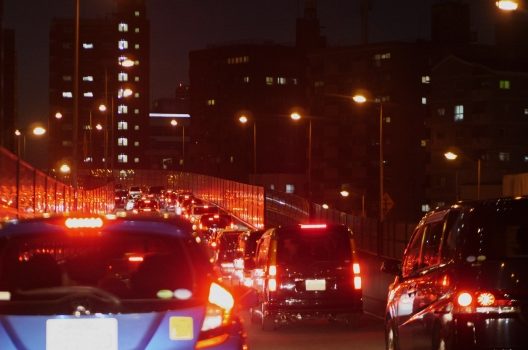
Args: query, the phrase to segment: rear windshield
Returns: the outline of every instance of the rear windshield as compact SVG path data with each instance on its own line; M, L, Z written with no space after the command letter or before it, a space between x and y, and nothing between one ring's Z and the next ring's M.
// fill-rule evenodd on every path
M33 302L64 297L70 290L73 295L87 289L100 296L110 295L118 299L135 303L125 309L131 312L137 309L154 311L156 303L162 300L161 291L187 290L194 295L202 292L199 286L208 271L209 265L198 246L192 246L192 241L181 238L142 233L114 232L108 234L92 235L88 237L55 234L24 235L0 240L0 291L10 291L12 301L29 300ZM140 299L144 303L137 303Z
M224 262L231 261L239 257L238 246L238 238L240 233L224 233L219 237L218 242L218 262Z
M300 229L284 230L280 232L277 247L278 260L280 264L295 265L302 265L307 263L320 262L335 262L340 263L346 260L351 261L351 237L348 231L343 228L337 228L333 229Z
M467 255L483 255L487 258L499 259L504 258L528 258L528 201L512 201L503 205L491 206L483 208L479 208L469 213L463 218L464 224L461 231L462 243Z
M209 213L218 213L218 207L213 206L209 206L207 207L194 207L193 210L193 215L201 215Z

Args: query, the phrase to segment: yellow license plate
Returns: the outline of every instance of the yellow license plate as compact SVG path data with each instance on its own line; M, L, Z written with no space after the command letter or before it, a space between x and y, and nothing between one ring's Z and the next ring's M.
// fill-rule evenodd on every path
M170 340L192 340L194 332L193 329L193 318L191 317L173 316L175 317L170 317L169 323L170 331Z

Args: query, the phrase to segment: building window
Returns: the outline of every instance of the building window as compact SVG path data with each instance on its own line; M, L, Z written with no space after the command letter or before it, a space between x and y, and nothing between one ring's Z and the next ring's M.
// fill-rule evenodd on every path
M421 207L421 211L425 213L425 212L429 212L431 209L430 205L428 204L422 204Z
M61 143L63 147L70 147L72 146L72 142L68 140L63 140Z
M93 92L84 92L83 95L84 97L89 98L93 98Z
M121 138L118 138L118 146L128 146L128 139L123 137L119 137Z
M445 116L446 111L445 108L438 108L437 111L437 115L440 116Z
M269 187L271 190L275 190L275 185L274 184L270 184Z
M277 84L280 85L286 85L286 78L282 77L278 77L277 80Z
M499 84L499 88L501 89L508 90L510 89L510 81L508 80L500 80Z
M72 81L72 76L70 75L66 75L62 76L63 81Z
M139 163L139 161L140 161L138 157L135 157L134 160L135 163Z
M118 81L124 82L128 81L128 74L124 72L120 72L119 74L118 72Z
M421 99L421 103L422 105L426 105L427 103L427 98L426 97L422 97Z
M499 155L499 160L505 162L510 161L510 153L506 152L500 152Z
M140 45L139 44L135 44L134 47L137 51L138 50L140 49Z
M273 77L266 77L266 85L273 85Z
M528 155L524 155L523 160L524 162L528 162Z
M82 45L84 49L93 49L94 47L93 43L83 43Z
M324 81L315 81L314 83L314 87L317 88L324 87Z
M72 92L66 91L67 92L62 92L62 97L65 98L73 98L73 96Z
M83 76L82 80L88 82L92 82L94 79L94 77L92 76Z
M454 110L454 120L455 122L464 120L464 106L462 105L455 105Z
M285 188L285 192L291 194L295 192L295 186L292 184L286 184Z
M134 128L134 130L139 130L140 129L139 125L135 125Z
M118 124L118 130L127 130L128 128L128 123L125 121L119 121Z
M128 41L124 40L120 40L118 43L118 46L119 50L123 50L128 49Z
M422 139L420 142L420 146L423 147L427 147L427 140Z
M430 84L431 80L430 82L430 76L426 75L421 77L421 82L424 84Z
M118 31L121 32L128 32L128 24L124 23L119 23L118 26Z
M139 141L135 141L134 144L135 147L139 147L140 144Z
M230 64L237 64L248 63L249 61L249 56L240 56L238 57L231 57L227 59L227 63Z
M213 106L215 105L215 101L214 99L210 99L207 101L207 105L209 106Z
M528 108L524 108L523 113L524 111L524 115L528 115Z
M135 11L134 13L135 17L139 17L140 16L140 12L139 11Z
M293 85L297 85L298 83L298 79L296 78L292 78L292 83Z
M249 83L250 81L250 77L249 76L245 76L243 79L244 83Z
M119 105L118 108L118 114L127 114L128 112L128 106L124 105Z
M140 97L140 93L138 92L137 91L134 95L135 98L139 98Z
M139 82L140 81L140 77L139 76L135 76L134 79L135 82Z
M139 109L135 108L137 109L134 109L134 114L137 114L135 115L139 114L140 110L139 112Z
M125 154L119 154L118 157L118 162L121 163L127 163L128 161L128 156Z
M135 33L139 33L140 32L140 28L138 27L135 28Z

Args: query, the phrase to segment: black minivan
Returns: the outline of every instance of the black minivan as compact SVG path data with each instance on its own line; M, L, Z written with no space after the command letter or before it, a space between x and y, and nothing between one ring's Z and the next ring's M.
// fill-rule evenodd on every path
M381 270L397 274L394 282L389 288L386 312L386 349L528 349L528 197L519 197L458 203L450 207L434 210L425 215L416 228L405 251L401 265L394 261L385 261Z
M255 266L253 270L253 287L257 289L259 297L259 305L252 310L252 321L260 321L263 330L272 330L278 325L306 319L323 318L333 321L342 321L349 324L356 324L362 312L362 291L359 261L356 254L352 232L345 225L323 224L301 224L289 226L281 226L267 230L259 240L255 260Z

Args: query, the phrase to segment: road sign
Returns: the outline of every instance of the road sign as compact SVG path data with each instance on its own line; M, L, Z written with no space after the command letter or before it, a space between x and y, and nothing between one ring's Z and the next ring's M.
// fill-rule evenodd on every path
M383 196L382 205L383 210L383 214L386 215L394 206L394 202L390 196L386 191Z

